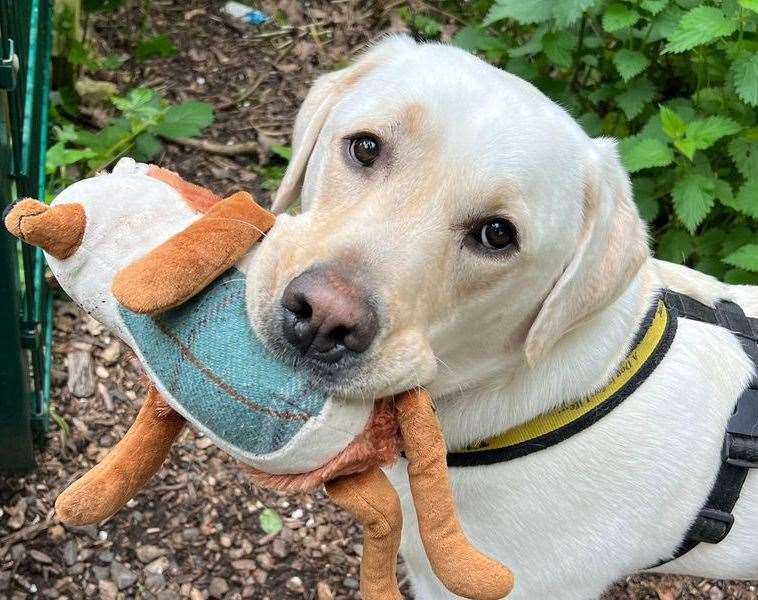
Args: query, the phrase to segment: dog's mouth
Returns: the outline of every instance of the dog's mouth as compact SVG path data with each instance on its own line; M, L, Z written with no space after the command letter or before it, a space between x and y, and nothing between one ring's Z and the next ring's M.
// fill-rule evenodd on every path
M253 483L271 489L289 492L307 492L318 488L328 481L339 477L361 472L371 467L391 464L398 458L401 448L400 431L392 397L376 401L366 427L342 451L318 468L308 472L293 474L274 474L266 473L248 465L244 466Z

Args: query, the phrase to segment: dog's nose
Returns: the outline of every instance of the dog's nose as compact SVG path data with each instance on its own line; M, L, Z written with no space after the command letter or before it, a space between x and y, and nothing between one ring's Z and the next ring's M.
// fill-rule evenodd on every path
M335 363L348 353L361 353L369 348L378 331L378 319L376 310L370 304L366 292L336 270L329 267L313 267L293 279L286 287L282 297L283 321L283 333L287 341L303 355L328 363Z

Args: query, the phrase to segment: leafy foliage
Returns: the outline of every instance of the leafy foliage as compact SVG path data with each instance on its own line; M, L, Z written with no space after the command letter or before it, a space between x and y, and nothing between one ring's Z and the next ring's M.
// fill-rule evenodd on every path
M283 522L279 514L274 510L270 508L264 508L259 515L259 522L262 530L269 535L276 535L283 529Z
M623 163L631 175L640 214L649 222L659 258L689 265L733 283L758 283L758 94L758 2L752 0L493 0L475 0L467 4L445 2L462 22L452 42L530 81L572 113L590 135L618 137ZM428 25L432 15L423 15L427 26L418 35L438 39L443 28Z
M117 113L103 129L96 132L78 128L58 114L57 119L58 125L53 129L57 140L47 151L46 164L51 192L68 184L75 179L88 176L107 167L120 157L129 154L138 160L149 160L158 156L164 148L160 138L175 139L196 136L215 119L212 107L207 103L192 101L171 105L162 100L154 90L146 88L136 88L124 96L114 96L111 101Z

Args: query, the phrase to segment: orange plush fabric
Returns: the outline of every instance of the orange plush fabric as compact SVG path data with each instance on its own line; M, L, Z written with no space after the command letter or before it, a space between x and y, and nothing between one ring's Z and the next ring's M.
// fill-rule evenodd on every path
M154 165L150 165L147 171L148 176L152 177L166 183L179 192L190 207L194 210L201 213L206 213L218 202L223 199L209 190L198 185L187 182L174 172Z
M23 241L32 245L37 246L56 258L63 260L72 255L80 245L86 225L86 217L84 209L81 205L73 203L50 207L36 200L27 198L18 202L11 207L5 216L4 223L9 232Z
M360 577L360 592L363 600L402 600L396 577L396 567L402 527L402 513L397 493L383 472L377 467L373 467L361 473L335 479L326 483L326 491L331 499L354 516L364 526L364 535Z
M458 521L447 472L445 442L428 393L422 390L411 390L399 398L397 403L398 417L408 463L408 474L422 541L434 572L447 589L457 595L476 600L500 600L510 593L513 586L513 577L510 571L499 563L474 549L464 535Z
M175 440L184 428L185 419L167 406L154 387L151 386L135 421L125 435L101 462L65 490L57 499L55 505L56 513L62 522L69 525L86 525L99 522L115 513L138 493L163 464Z
M161 312L184 303L239 260L262 235L272 227L275 220L274 215L256 204L249 193L239 192L214 205L198 220L118 273L113 280L111 291L120 303L135 313L150 314Z

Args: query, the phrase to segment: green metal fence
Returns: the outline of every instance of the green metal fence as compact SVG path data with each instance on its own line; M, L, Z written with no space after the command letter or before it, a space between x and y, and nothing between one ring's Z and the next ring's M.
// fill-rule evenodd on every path
M47 430L50 387L50 372L52 325L52 303L44 278L44 260L40 251L27 246L22 247L3 230L0 234L0 472L26 472L34 466L32 447L34 437ZM49 70L52 27L52 0L0 0L0 202L4 206L21 197L45 198L45 155L47 143L47 113L50 74Z

